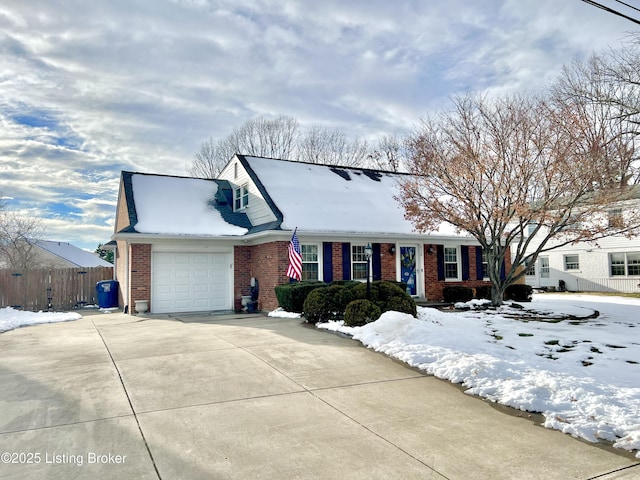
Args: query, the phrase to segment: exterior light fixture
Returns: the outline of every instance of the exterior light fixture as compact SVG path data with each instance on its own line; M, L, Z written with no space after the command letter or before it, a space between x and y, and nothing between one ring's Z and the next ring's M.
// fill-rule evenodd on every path
M367 298L369 301L370 297L370 282L371 260L373 252L373 251L372 247L370 243L368 243L364 250L367 263L366 262L367 268L366 266L367 286Z

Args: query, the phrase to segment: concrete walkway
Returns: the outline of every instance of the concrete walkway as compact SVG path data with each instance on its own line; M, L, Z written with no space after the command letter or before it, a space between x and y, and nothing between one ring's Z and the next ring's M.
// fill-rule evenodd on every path
M640 464L631 456L618 454L541 427L526 418L518 418L464 393L450 384L422 374L346 338L309 328L298 320L273 319L262 316L192 316L144 319L120 314L91 315L74 322L27 327L0 334L0 479L291 479L295 478L360 479L623 479L640 478Z

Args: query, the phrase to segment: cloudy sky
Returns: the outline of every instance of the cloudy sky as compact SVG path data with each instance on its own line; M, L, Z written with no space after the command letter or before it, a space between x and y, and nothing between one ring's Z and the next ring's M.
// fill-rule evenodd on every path
M640 26L575 0L105 0L2 0L0 7L0 194L8 208L43 219L50 240L67 241L90 250L111 238L120 170L184 175L203 141L220 138L256 115L291 115L303 126L312 124L338 128L349 136L375 139L379 134L408 132L426 113L448 106L452 94L468 90L491 91L535 90L549 83L565 63L617 45ZM600 1L621 10L627 8L614 0ZM639 0L625 0L639 7ZM625 11L640 19L639 12Z

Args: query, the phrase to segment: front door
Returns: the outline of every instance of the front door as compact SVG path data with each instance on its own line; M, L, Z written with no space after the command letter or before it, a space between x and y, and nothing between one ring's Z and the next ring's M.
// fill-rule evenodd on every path
M417 294L417 275L416 271L417 261L416 254L418 249L414 246L400 246L400 277L401 281L407 284L407 293L413 296Z

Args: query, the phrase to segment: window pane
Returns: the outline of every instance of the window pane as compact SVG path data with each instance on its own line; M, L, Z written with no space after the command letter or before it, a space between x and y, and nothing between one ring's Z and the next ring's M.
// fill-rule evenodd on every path
M301 254L303 262L318 262L318 245L309 245L301 244Z
M613 209L608 211L608 225L611 227L622 227L623 225L622 209Z
M242 207L247 207L249 202L249 194L248 185L244 185L243 187L242 185Z
M450 279L457 279L458 277L458 271L457 264L455 263L448 263L446 264L445 265L445 278Z
M444 258L445 262L457 262L457 248L445 247L444 250Z
M234 190L234 210L239 210L241 207L241 191L239 188Z
M614 253L610 254L611 276L625 276L625 253Z
M352 261L355 262L366 262L365 247L366 246L358 245L353 245L352 248Z
M355 263L352 265L353 275L353 280L366 280L367 276L366 275L366 271L367 267L366 263Z
M525 262L525 266L526 270L525 275L530 276L535 276L536 274L535 267L535 263L530 263L532 262L529 261Z
M579 256L577 255L567 255L564 257L565 263L565 270L578 270L579 268Z
M640 253L627 253L627 270L628 270L627 274L631 276L636 276L640 275Z
M318 280L318 263L302 263L302 280Z
M543 278L549 278L550 276L549 258L547 257L540 257L540 277Z

